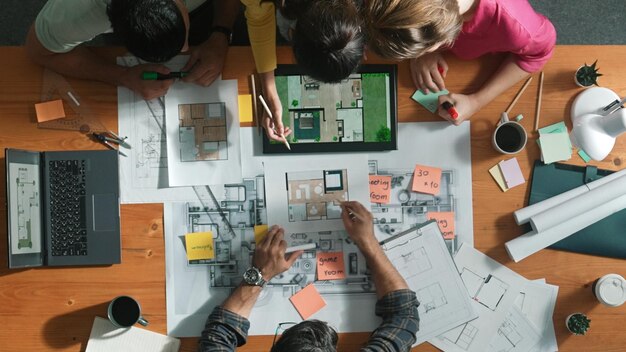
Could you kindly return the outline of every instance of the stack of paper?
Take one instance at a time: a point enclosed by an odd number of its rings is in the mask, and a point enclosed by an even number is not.
[[[525,180],[518,162],[515,157],[508,160],[504,160],[500,162],[489,170],[489,172],[503,192],[505,192],[514,187],[525,183]]]
[[[181,340],[136,327],[124,328],[117,328],[108,320],[97,316],[94,321],[89,340],[86,348],[86,352],[108,352],[115,351],[122,352],[126,351],[131,352],[178,352]]]
[[[541,159],[546,165],[557,161],[563,161],[571,159],[572,147],[567,128],[564,122],[560,122],[540,129],[539,130],[540,137],[538,143],[541,149]]]
[[[455,328],[429,341],[438,348],[447,351],[471,352],[476,351],[505,351],[516,352],[527,351],[538,352],[558,350],[552,318],[559,287],[546,284],[544,280],[530,281],[464,243],[453,258],[476,311],[480,314],[478,318]]]

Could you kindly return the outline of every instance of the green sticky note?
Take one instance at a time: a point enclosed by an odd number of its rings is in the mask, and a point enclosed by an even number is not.
[[[549,164],[558,161],[570,160],[572,151],[568,133],[548,133],[540,136],[540,142],[542,159],[545,164]]]
[[[584,161],[586,163],[587,163],[592,159],[581,149],[579,149],[578,154]]]
[[[432,113],[434,113],[437,111],[439,103],[438,102],[438,97],[442,95],[446,95],[450,93],[445,89],[438,92],[432,92],[425,94],[420,90],[418,90],[410,97],[414,100],[423,106]]]
[[[567,127],[563,121],[561,121],[561,122],[550,125],[539,129],[538,131],[540,135],[541,136],[547,134],[559,133],[563,133],[567,134],[569,132],[568,131]],[[571,149],[572,146],[571,143],[568,138],[568,143]]]

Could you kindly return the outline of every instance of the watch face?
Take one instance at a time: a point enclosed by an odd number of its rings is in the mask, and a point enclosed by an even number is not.
[[[256,284],[259,280],[260,276],[258,271],[253,268],[251,268],[245,271],[244,274],[244,280],[249,284]]]

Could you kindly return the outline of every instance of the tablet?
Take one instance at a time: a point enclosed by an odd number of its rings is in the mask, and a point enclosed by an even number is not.
[[[272,141],[264,134],[263,139],[263,152],[267,154],[282,153],[312,153],[397,150],[397,65],[362,65],[358,71],[339,83],[333,84],[321,82],[300,74],[297,65],[278,65],[275,74],[276,86],[283,110],[282,119],[284,126],[291,128],[292,132],[287,138],[291,148],[290,152],[283,143]]]

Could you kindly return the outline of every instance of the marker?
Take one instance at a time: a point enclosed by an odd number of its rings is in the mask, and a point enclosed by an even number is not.
[[[162,80],[171,79],[182,78],[188,75],[190,73],[186,72],[171,72],[168,74],[163,74],[158,72],[150,71],[146,71],[142,72],[142,80]]]
[[[442,108],[446,110],[451,116],[453,119],[457,119],[458,117],[458,113],[454,107],[450,102],[446,101],[441,104]]]
[[[303,251],[315,249],[317,248],[317,244],[315,243],[307,243],[307,244],[289,247],[286,249],[285,254],[291,253],[293,252],[302,250]]]
[[[272,113],[271,112],[263,97],[259,93],[259,95],[258,97],[270,119],[273,119]],[[280,137],[284,137],[283,138],[284,143],[288,150],[291,150],[290,146],[287,140],[283,135],[279,135]]]

